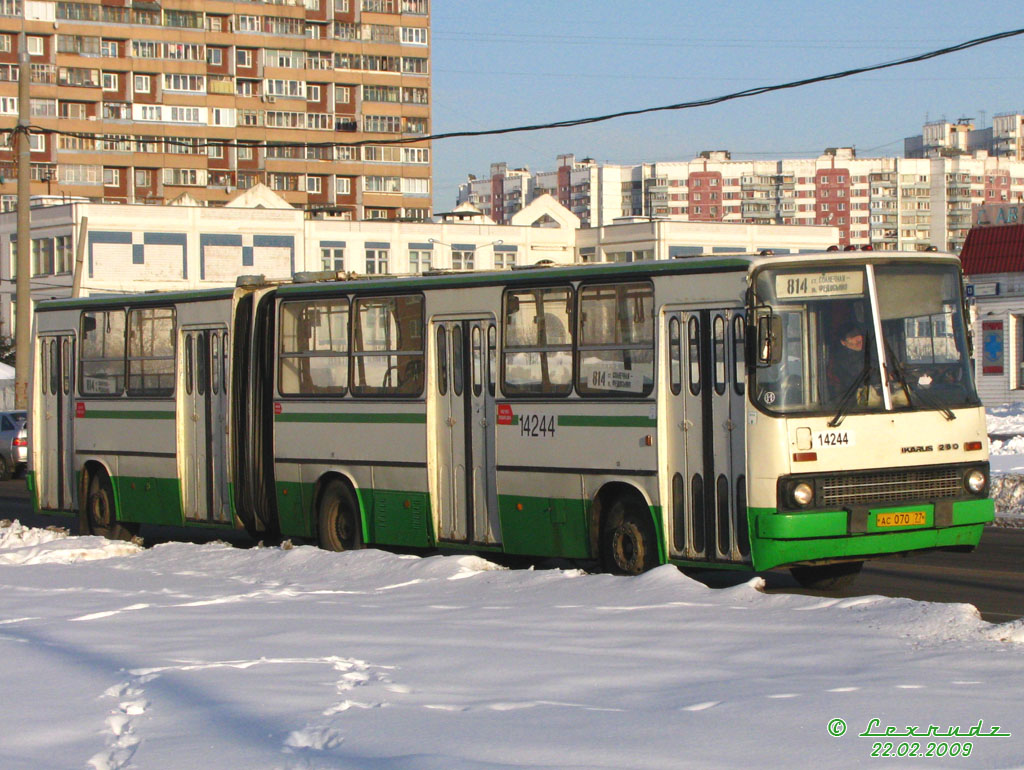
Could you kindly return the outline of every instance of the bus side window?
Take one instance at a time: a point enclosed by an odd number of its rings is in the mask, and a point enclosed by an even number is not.
[[[476,397],[482,394],[483,380],[483,370],[482,332],[479,325],[473,325],[471,336],[472,360],[472,374],[473,392]]]
[[[488,355],[487,359],[488,375],[488,389],[491,396],[495,396],[496,388],[496,326],[492,322],[488,327]]]
[[[196,340],[196,371],[197,373],[196,384],[197,393],[200,397],[206,395],[209,382],[209,363],[208,336],[207,332],[203,331],[198,333]]]
[[[452,388],[455,396],[461,396],[464,388],[463,336],[461,325],[455,325],[452,331],[452,345],[453,379]]]
[[[700,330],[697,316],[691,316],[688,322],[688,348],[689,370],[689,387],[691,394],[695,396],[700,394],[701,390]]]
[[[193,335],[189,333],[186,337],[185,362],[185,378],[186,394],[191,395],[193,391]]]
[[[447,349],[447,339],[446,330],[442,324],[437,327],[436,343],[437,347],[437,367],[438,389],[439,395],[444,396],[448,393],[448,372]]]
[[[59,353],[56,340],[52,338],[49,343],[49,364],[50,368],[49,375],[49,393],[53,395],[58,394],[60,388],[59,373],[60,375],[59,364]]]
[[[733,317],[732,325],[733,345],[733,361],[734,389],[737,395],[743,395],[745,390],[745,319],[742,314],[738,314]]]
[[[681,391],[682,373],[681,331],[679,317],[671,317],[669,325],[669,367],[670,387],[673,395],[678,395]]]
[[[725,394],[727,387],[726,332],[725,318],[721,315],[716,315],[713,322],[713,330],[714,386],[715,392],[720,395]]]
[[[62,390],[64,395],[69,395],[71,388],[72,343],[66,339],[62,342]]]
[[[211,332],[211,390],[214,395],[219,394],[220,353],[219,355],[220,345],[220,332]]]

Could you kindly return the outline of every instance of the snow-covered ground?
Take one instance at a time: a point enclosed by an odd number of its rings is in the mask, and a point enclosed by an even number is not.
[[[875,596],[841,599],[763,594],[760,579],[729,589],[711,589],[666,566],[637,578],[590,575],[573,570],[505,570],[477,556],[401,556],[374,550],[336,554],[309,547],[238,549],[223,545],[165,544],[150,549],[6,522],[0,525],[0,769],[174,768],[459,770],[681,768],[907,767],[899,752],[921,753],[917,767],[1024,768],[1024,620],[996,626],[983,621],[971,605],[927,603]],[[993,466],[1005,474],[1024,469],[1024,439],[993,446]],[[1024,434],[1024,412],[992,410],[990,432]]]
[[[761,593],[760,578],[730,589],[711,589],[666,566],[638,578],[589,575],[571,570],[504,570],[476,556],[413,557],[372,550],[335,554],[309,547],[238,549],[225,545],[165,544],[147,550],[94,537],[76,537],[10,524],[0,531],[0,768],[126,768],[331,768],[419,770],[506,770],[514,768],[849,768],[865,763],[888,742],[932,752],[970,749],[971,757],[921,759],[929,767],[1024,767],[1024,621],[994,626],[981,620],[973,606],[871,597],[833,599]],[[912,726],[924,737],[933,724],[931,738],[861,736]],[[880,767],[902,767],[907,759],[871,759]],[[953,727],[964,736],[937,739]]]

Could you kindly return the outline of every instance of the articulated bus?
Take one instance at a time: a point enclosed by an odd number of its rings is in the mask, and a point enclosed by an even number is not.
[[[577,560],[632,575],[662,564],[759,570],[788,566],[807,585],[846,583],[869,557],[938,548],[971,550],[992,518],[985,418],[975,388],[960,266],[952,255],[854,252],[694,259],[393,277],[302,274],[286,284],[245,277],[232,289],[42,301],[35,314],[29,484],[37,511],[78,515],[81,531],[116,537],[132,536],[142,524],[244,528],[257,537],[308,538],[333,551],[369,546],[453,549]],[[839,355],[840,336],[853,325],[863,338],[856,356]]]

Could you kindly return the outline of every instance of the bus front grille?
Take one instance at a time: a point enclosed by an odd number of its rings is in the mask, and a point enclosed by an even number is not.
[[[819,492],[821,503],[828,507],[841,507],[882,502],[887,504],[898,501],[918,501],[962,497],[965,493],[962,478],[962,468],[943,468],[932,470],[904,470],[869,474],[826,476],[819,481]]]

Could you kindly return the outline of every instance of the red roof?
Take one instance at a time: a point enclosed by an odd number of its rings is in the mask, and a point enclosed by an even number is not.
[[[1024,272],[1024,225],[1005,225],[1007,226],[977,227],[970,229],[960,256],[964,272],[967,276],[995,273]]]

